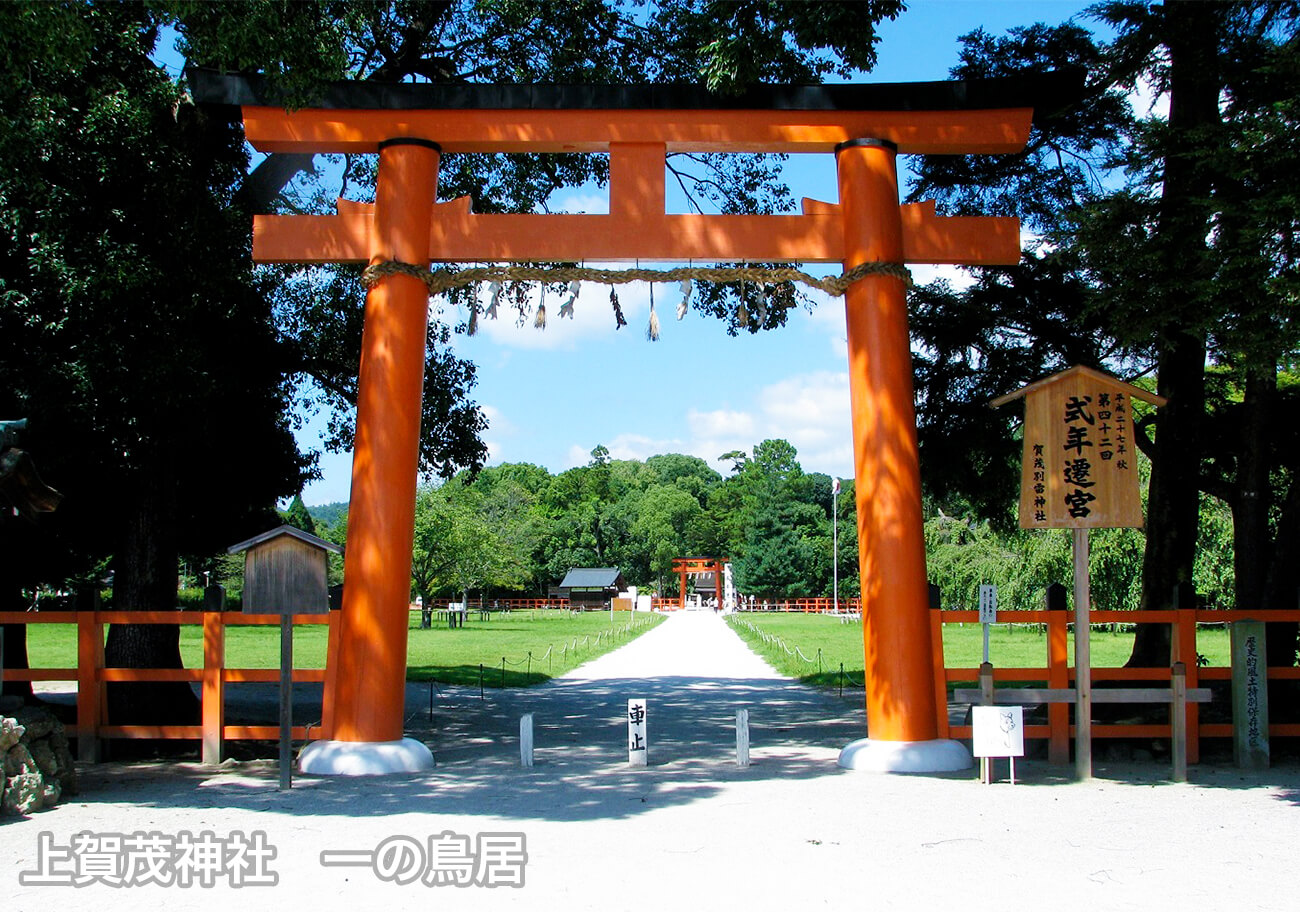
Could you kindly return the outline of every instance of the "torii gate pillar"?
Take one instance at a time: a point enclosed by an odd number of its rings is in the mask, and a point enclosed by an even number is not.
[[[969,751],[957,741],[939,739],[932,659],[913,382],[905,287],[900,277],[873,274],[852,285],[845,294],[858,521],[868,737],[848,745],[840,754],[839,765],[852,769],[929,772],[965,769],[972,763]],[[889,141],[857,138],[838,145],[836,154],[846,269],[868,262],[903,262],[904,249],[896,166],[897,147]]]
[[[334,740],[312,742],[300,755],[299,766],[303,773],[356,775],[422,771],[434,767],[432,752],[422,742],[403,737],[409,590],[411,576],[428,301],[427,287],[418,277],[397,273],[380,280],[367,294],[358,385],[358,400],[349,514],[349,547],[345,553],[345,585],[340,637],[352,647],[339,650],[337,679],[350,684],[334,688]],[[431,229],[428,211],[435,201],[440,150],[436,143],[405,137],[380,143],[371,262],[427,263]]]

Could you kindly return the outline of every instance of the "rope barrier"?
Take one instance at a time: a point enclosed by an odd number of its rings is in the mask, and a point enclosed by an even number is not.
[[[591,635],[584,636],[580,643],[576,636],[571,644],[567,643],[562,644],[561,659],[567,659],[570,648],[576,654],[580,646],[586,648],[589,644],[598,646],[606,637],[625,636],[649,625],[648,621],[635,620],[612,631],[604,631],[597,635],[593,644]],[[531,666],[534,661],[541,662],[544,658],[550,671],[554,645],[549,643],[546,652],[538,658],[530,650],[526,657],[514,662],[502,655],[500,662],[500,686],[505,687],[505,675],[507,667],[519,667],[527,664],[526,676],[531,676]],[[479,669],[479,679],[480,699],[484,698],[484,678],[485,666],[480,662]]]
[[[819,674],[824,672],[822,649],[818,648],[815,660],[808,658],[797,645],[791,650],[780,636],[768,633],[745,619],[734,617],[727,619],[730,624],[743,627],[768,646],[780,647],[786,655],[792,655],[810,666],[815,666]],[[846,680],[853,687],[865,689],[865,682],[856,680],[844,670],[843,663],[839,663],[838,683],[841,697]]]
[[[911,272],[901,263],[876,262],[860,264],[837,276],[818,278],[793,267],[765,267],[687,266],[660,270],[641,268],[616,270],[577,266],[554,267],[517,265],[474,267],[457,270],[441,270],[436,272],[421,266],[394,260],[389,260],[366,267],[362,274],[362,283],[369,289],[386,277],[398,274],[409,275],[423,281],[431,295],[481,282],[504,281],[558,283],[585,281],[613,285],[635,282],[673,282],[689,279],[716,283],[745,282],[767,285],[795,282],[820,290],[833,296],[842,296],[851,285],[868,276],[881,275],[897,278],[910,288],[912,284]]]

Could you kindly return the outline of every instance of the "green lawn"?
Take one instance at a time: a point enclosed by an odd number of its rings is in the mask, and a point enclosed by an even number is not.
[[[418,629],[418,615],[414,616],[408,640],[408,680],[461,684],[479,684],[481,664],[484,686],[526,686],[547,680],[628,642],[662,621],[662,615],[616,613],[612,624],[609,612],[590,612],[572,616],[566,611],[536,610],[494,615],[490,621],[480,621],[473,614],[463,628],[453,630],[441,625],[427,630]],[[226,628],[226,665],[233,668],[279,668],[279,628],[274,626]],[[73,625],[47,624],[28,627],[28,654],[31,667],[76,667],[76,630]],[[324,625],[299,625],[294,628],[294,664],[300,668],[322,668],[325,664],[327,629]],[[202,667],[202,628],[196,625],[181,626],[180,642],[183,663],[190,668]]]
[[[864,668],[861,623],[841,623],[839,619],[817,615],[748,613],[729,617],[729,623],[743,639],[781,673],[812,683],[839,687],[841,662],[847,679],[861,687]],[[1047,659],[1046,633],[1039,628],[1020,625],[992,625],[990,635],[990,659],[996,667],[1045,667]],[[983,640],[980,624],[944,624],[945,664],[950,668],[976,668],[982,660]],[[1090,641],[1093,667],[1121,667],[1131,653],[1132,632],[1112,632],[1107,628],[1094,628]],[[1213,666],[1227,666],[1230,662],[1228,631],[1218,628],[1201,628],[1197,637],[1197,650]],[[767,642],[747,628],[747,623],[780,640]],[[1073,636],[1069,636],[1068,650],[1073,661]]]

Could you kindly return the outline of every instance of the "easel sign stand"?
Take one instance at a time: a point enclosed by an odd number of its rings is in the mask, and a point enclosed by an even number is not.
[[[1024,755],[1024,739],[1023,706],[973,706],[972,711],[973,743],[973,754],[980,759],[980,770],[981,780],[985,785],[993,782],[993,758],[1007,757],[1010,764],[1009,783],[1015,785],[1015,758]]]
[[[1091,709],[1089,528],[1139,527],[1143,524],[1133,432],[1132,399],[1140,399],[1155,406],[1165,405],[1165,399],[1091,368],[1076,366],[992,401],[995,408],[1019,398],[1025,398],[1024,441],[1019,519],[1021,528],[1068,528],[1072,530],[1075,629],[1076,777],[1085,782],[1092,777],[1091,736]]]

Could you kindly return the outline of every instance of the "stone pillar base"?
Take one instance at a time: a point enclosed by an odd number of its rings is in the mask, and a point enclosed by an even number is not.
[[[397,741],[375,742],[319,741],[308,744],[299,754],[298,769],[303,774],[327,776],[361,776],[424,772],[434,768],[434,758],[428,746],[409,737]]]
[[[973,762],[971,754],[964,744],[955,740],[939,739],[924,741],[887,741],[864,738],[847,745],[839,754],[838,765],[843,769],[891,773],[928,773],[962,771],[971,768]]]

